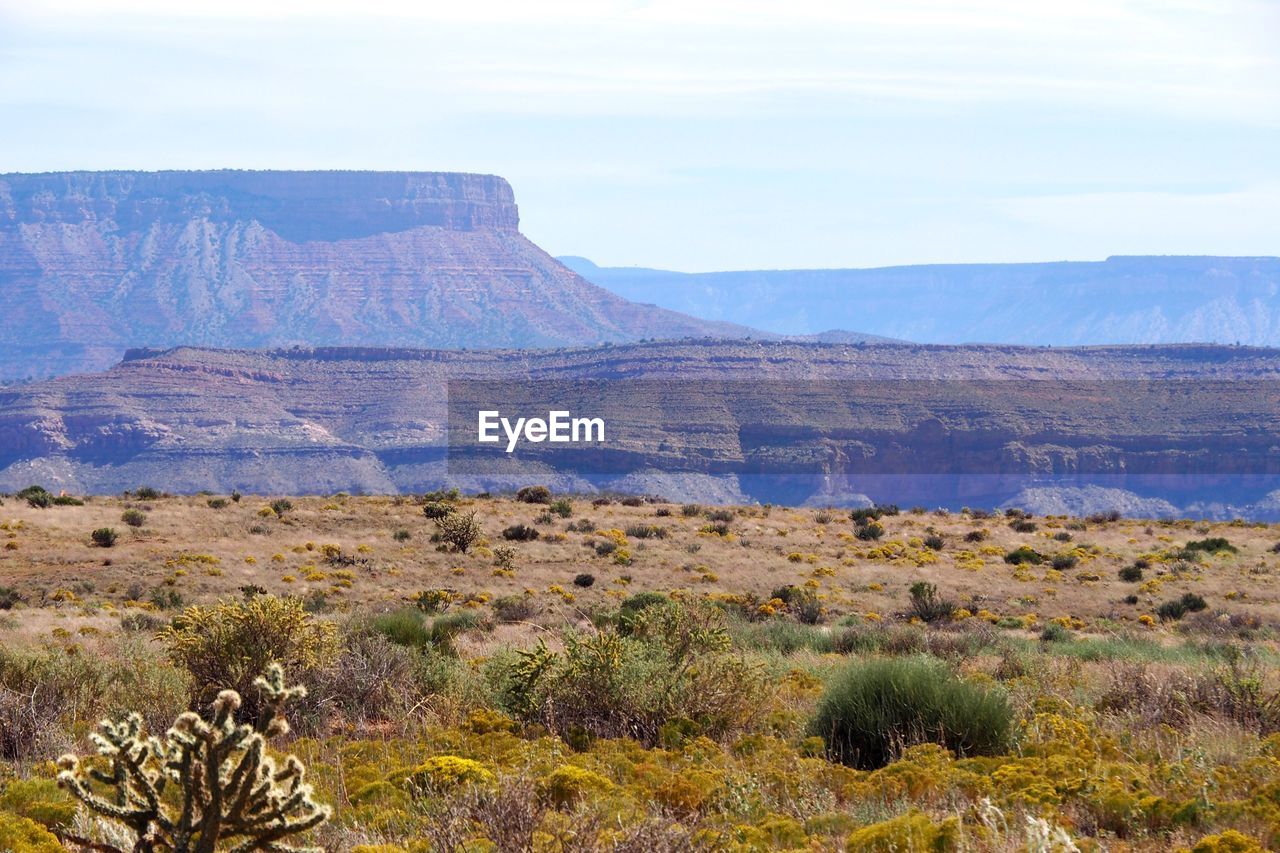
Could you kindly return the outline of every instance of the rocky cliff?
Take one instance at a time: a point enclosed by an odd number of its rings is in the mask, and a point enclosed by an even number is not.
[[[841,504],[871,498],[906,503],[992,506],[1022,493],[1025,500],[1053,497],[1053,506],[1115,498],[1097,488],[1120,489],[1131,506],[1216,506],[1231,514],[1280,487],[1280,457],[1274,452],[1273,427],[1280,405],[1280,350],[1194,346],[1063,349],[710,341],[534,351],[457,351],[362,348],[304,348],[258,352],[193,349],[136,352],[103,375],[64,377],[0,392],[0,491],[38,483],[80,491],[111,492],[143,484],[179,491],[240,489],[247,492],[418,491],[452,482],[477,490],[541,481],[563,489],[656,492],[675,498]],[[463,379],[511,383],[499,405],[539,402],[537,383],[598,380],[626,383],[622,397],[591,398],[574,385],[557,385],[555,402],[585,414],[575,403],[602,399],[612,438],[599,454],[578,455],[543,444],[520,456],[515,468],[458,467],[448,454],[450,395]],[[1095,487],[1086,493],[1021,491]],[[1134,495],[1168,501],[1135,503]]]
[[[240,348],[319,345],[506,347],[581,345],[649,338],[742,334],[745,330],[627,301],[583,280],[521,236],[513,191],[504,179],[487,175],[403,172],[204,171],[200,172],[82,172],[0,175],[0,380],[100,369],[116,362],[127,347],[191,345]]]

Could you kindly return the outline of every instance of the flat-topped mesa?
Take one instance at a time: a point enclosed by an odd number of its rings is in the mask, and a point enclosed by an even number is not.
[[[513,191],[507,181],[497,176],[461,173],[429,172],[212,170],[208,171],[121,171],[0,174],[0,230],[34,222],[72,224],[98,221],[111,222],[124,231],[143,229],[154,223],[205,219],[211,222],[256,221],[292,242],[344,240],[429,226],[465,231],[483,228],[516,232],[519,222]]]
[[[223,171],[0,173],[0,382],[106,368],[128,348],[190,346],[230,348],[325,347],[505,348],[590,345],[658,337],[744,336],[753,332],[626,301],[582,279],[521,235],[513,190],[502,177],[433,172]]]

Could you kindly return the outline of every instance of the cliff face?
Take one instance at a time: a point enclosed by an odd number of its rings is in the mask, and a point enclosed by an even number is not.
[[[241,348],[307,345],[490,347],[559,346],[669,337],[739,334],[746,331],[623,300],[581,279],[520,235],[513,193],[506,181],[494,176],[440,173],[211,171],[207,172],[86,172],[0,175],[0,362],[0,380],[99,369],[114,363],[127,347],[193,345]]]
[[[770,343],[708,341],[523,352],[348,348],[294,349],[260,352],[191,349],[136,352],[105,374],[61,378],[0,392],[0,491],[32,484],[108,493],[143,484],[179,491],[240,489],[247,492],[420,491],[450,482],[472,489],[512,487],[540,481],[561,489],[657,492],[674,499],[735,499],[824,505],[847,503],[863,495],[904,504],[993,506],[1029,487],[1104,486],[1165,500],[1174,507],[1217,504],[1228,517],[1280,486],[1280,468],[1271,427],[1280,408],[1280,350],[1198,346],[1067,349]],[[546,445],[525,447],[513,466],[471,456],[449,439],[457,380],[500,381],[499,407],[523,415],[563,406],[577,414],[603,414],[611,432],[602,453],[584,454]],[[573,382],[605,379],[638,383],[611,397],[581,397]],[[556,379],[555,400],[539,399],[538,383]],[[1094,494],[1043,492],[1059,504]],[[473,426],[475,408],[462,407]]]

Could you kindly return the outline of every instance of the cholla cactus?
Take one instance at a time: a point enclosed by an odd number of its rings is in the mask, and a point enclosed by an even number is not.
[[[192,711],[179,716],[164,738],[144,736],[141,718],[135,713],[118,722],[104,720],[93,738],[109,769],[82,763],[74,754],[59,759],[59,783],[91,809],[128,827],[136,838],[131,853],[194,853],[315,850],[291,846],[283,840],[316,827],[330,816],[330,809],[314,801],[300,760],[290,755],[280,767],[266,752],[266,739],[285,735],[289,728],[281,712],[287,703],[306,694],[303,687],[285,687],[282,669],[274,664],[254,683],[265,693],[265,709],[255,725],[237,724],[234,719],[242,698],[234,691],[224,690],[213,704],[213,717],[208,721]],[[64,840],[97,850],[130,853],[119,847],[73,837]]]

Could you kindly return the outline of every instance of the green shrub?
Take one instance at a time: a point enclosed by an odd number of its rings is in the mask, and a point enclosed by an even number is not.
[[[1075,567],[1078,563],[1078,556],[1068,553],[1060,553],[1052,556],[1051,561],[1051,566],[1056,570],[1067,570]]]
[[[648,539],[652,538],[661,539],[667,538],[668,534],[667,528],[658,525],[640,524],[633,524],[627,526],[624,531],[625,535],[631,538],[642,539]]]
[[[702,514],[702,507],[698,504],[691,503],[682,505],[681,509],[681,513],[685,518],[698,516]]]
[[[32,485],[18,492],[15,497],[20,500],[26,500],[29,506],[42,509],[51,507],[53,504],[53,495],[46,491],[43,487],[36,485]]]
[[[519,502],[537,504],[549,504],[551,501],[551,493],[548,487],[541,485],[533,485],[520,488],[516,493],[515,499]]]
[[[855,530],[855,535],[859,540],[868,541],[872,541],[880,539],[884,534],[885,530],[883,526],[874,520],[858,526]]]
[[[957,678],[940,662],[920,657],[876,660],[852,664],[834,676],[823,696],[808,730],[825,740],[830,757],[848,765],[868,769],[886,766],[901,748],[921,743],[936,742],[961,755],[995,755],[1006,751],[1010,742],[1013,715],[1006,697],[1000,690],[981,687]]]
[[[145,524],[147,516],[143,511],[131,508],[124,511],[121,516],[121,521],[131,527],[137,528],[141,527]]]
[[[145,486],[136,488],[131,495],[138,500],[156,500],[164,496],[160,491],[150,487]]]
[[[923,545],[930,550],[939,551],[943,550],[945,546],[945,540],[940,536],[935,534],[927,536],[923,539]]]
[[[273,664],[285,665],[293,672],[306,673],[332,660],[338,649],[334,624],[313,619],[298,599],[259,595],[248,599],[187,608],[159,636],[173,662],[190,672],[198,692],[196,704],[208,704],[223,689],[233,689],[242,696],[250,719],[257,719],[260,691],[254,686],[257,676]]]
[[[392,611],[375,615],[369,621],[369,627],[374,631],[396,645],[415,648],[424,648],[431,644],[430,634],[421,611],[415,608],[407,607]]]
[[[566,498],[562,498],[551,502],[549,506],[549,512],[562,518],[567,518],[571,516],[573,511],[572,502]]]
[[[537,721],[577,746],[592,738],[634,738],[650,746],[658,742],[664,726],[677,720],[690,731],[713,737],[738,729],[759,712],[764,682],[760,669],[732,653],[720,610],[669,602],[649,605],[633,615],[627,636],[604,629],[587,634],[567,633],[562,652],[553,652],[542,642],[532,650],[519,652],[505,670],[505,702],[511,711],[530,721]]]
[[[1138,582],[1143,579],[1143,571],[1141,567],[1135,565],[1123,567],[1118,571],[1118,576],[1121,581],[1132,583]]]
[[[524,524],[517,524],[505,528],[502,532],[502,537],[509,541],[518,541],[523,542],[532,541],[538,539],[540,535],[539,531],[535,528]]]
[[[573,585],[580,588],[588,588],[594,585],[595,581],[595,576],[590,573],[578,573],[573,580]]]
[[[1040,640],[1047,643],[1062,642],[1068,642],[1071,638],[1071,634],[1069,630],[1062,625],[1057,623],[1050,623],[1040,632]]]
[[[81,499],[70,495],[60,495],[52,498],[52,504],[58,506],[83,506],[85,502]]]
[[[4,586],[0,586],[0,610],[9,610],[22,601],[22,596],[14,589]]]
[[[92,531],[91,536],[94,545],[105,548],[113,547],[116,543],[118,538],[117,532],[112,528],[99,528]]]
[[[403,528],[399,528],[394,531],[392,535],[393,540],[397,542],[404,542],[408,541],[413,537],[409,530]]]
[[[229,506],[229,502],[226,498],[216,497],[215,498],[211,498],[206,501],[208,507],[215,510],[220,510]]]
[[[76,803],[68,794],[61,790],[53,779],[43,778],[13,779],[5,786],[0,794],[0,811],[7,811],[30,819],[52,830],[63,830],[70,827],[77,811]]]
[[[35,821],[0,810],[0,850],[16,853],[66,853],[66,849],[54,835]]]
[[[437,501],[429,501],[423,507],[423,512],[426,517],[433,520],[445,518],[456,510],[452,503]]]
[[[1238,548],[1232,545],[1226,538],[1220,537],[1211,537],[1207,538],[1188,542],[1184,548],[1187,551],[1198,551],[1206,553],[1217,553],[1221,552],[1238,553]]]
[[[1027,564],[1040,565],[1044,559],[1043,555],[1028,546],[1023,545],[1007,553],[1004,558],[1005,563],[1016,565]]]
[[[293,505],[291,501],[287,499],[281,498],[271,502],[270,507],[277,515],[283,517],[287,512],[292,511]]]
[[[495,599],[492,605],[495,618],[502,623],[512,623],[528,621],[538,614],[537,602],[529,595],[510,595]]]
[[[456,512],[435,520],[438,537],[451,549],[460,553],[466,553],[480,538],[483,532],[477,520],[475,511],[468,513]]]
[[[950,619],[956,607],[953,601],[939,597],[936,585],[923,581],[917,581],[910,586],[911,608],[911,613],[926,623],[930,623]]]

